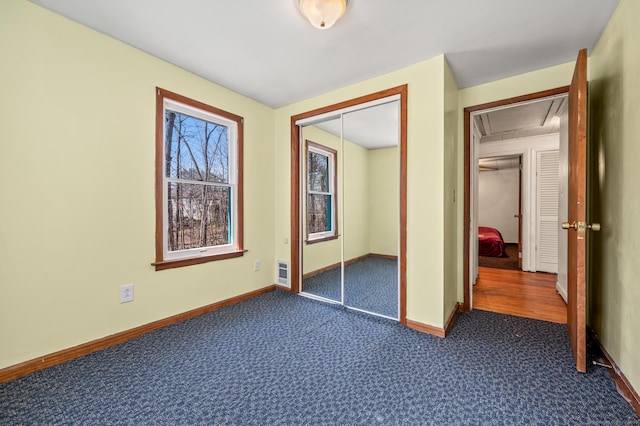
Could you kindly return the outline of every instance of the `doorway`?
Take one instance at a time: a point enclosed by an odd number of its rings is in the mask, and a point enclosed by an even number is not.
[[[406,322],[406,101],[407,89],[405,85],[293,116],[291,120],[292,153],[291,160],[292,185],[291,192],[292,223],[291,228],[291,289],[303,295],[375,315]],[[362,131],[370,133],[365,139],[371,140],[376,132],[374,124],[387,120],[379,117],[394,110],[393,143],[370,147],[357,136]]]
[[[522,184],[521,173],[522,155],[505,155],[507,156],[481,157],[478,162],[477,186],[478,190],[478,200],[476,212],[478,227],[478,266],[498,269],[521,270],[521,218]]]
[[[567,115],[566,86],[557,89],[472,107],[465,109],[465,166],[465,214],[470,220],[465,228],[464,291],[464,310],[469,311],[474,305],[474,291],[478,289],[479,308],[546,320],[545,303],[553,310],[564,309],[565,315],[556,313],[554,318],[566,317],[566,306],[556,291],[561,285],[556,278],[558,267],[564,263],[558,256],[566,251],[558,250],[559,241],[564,235],[559,232],[558,218],[560,202],[560,150],[562,132],[568,133],[563,120]],[[517,268],[486,268],[478,263],[484,231],[497,233],[497,245],[513,250],[513,246],[517,246]],[[487,198],[492,211],[480,214],[483,198]],[[494,187],[501,181],[509,184],[502,189]],[[496,249],[493,256],[504,256],[504,251]],[[483,191],[479,193],[479,180]],[[548,275],[535,277],[536,273]]]

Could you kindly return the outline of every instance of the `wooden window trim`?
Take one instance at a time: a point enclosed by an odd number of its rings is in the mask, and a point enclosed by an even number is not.
[[[306,185],[305,192],[305,203],[307,203],[308,197],[308,191],[309,149],[311,147],[333,154],[333,194],[332,215],[335,224],[332,234],[324,237],[311,239],[309,238],[308,225],[305,217],[305,222],[306,244],[311,244],[338,239],[338,187],[337,176],[338,172],[337,168],[338,164],[338,155],[337,151],[324,145],[309,140],[305,140],[305,148],[306,174],[305,181]],[[308,212],[305,208],[305,214]]]
[[[181,267],[243,256],[245,251],[243,247],[243,231],[244,227],[243,216],[243,125],[244,121],[243,117],[169,91],[156,86],[155,159],[155,207],[156,213],[155,218],[156,222],[155,235],[155,253],[156,261],[152,263],[156,271]],[[237,199],[236,214],[237,228],[236,232],[237,240],[236,244],[228,251],[220,253],[174,259],[164,259],[164,229],[163,225],[164,213],[163,206],[164,134],[164,99],[167,99],[181,103],[236,122],[237,126],[236,157],[237,183],[236,182]]]

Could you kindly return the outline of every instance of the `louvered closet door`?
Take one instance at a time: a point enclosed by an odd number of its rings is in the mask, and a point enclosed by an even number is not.
[[[558,273],[558,234],[559,230],[558,219],[559,171],[559,150],[548,151],[538,152],[536,166],[536,210],[537,214],[536,231],[537,248],[536,253],[536,271]]]

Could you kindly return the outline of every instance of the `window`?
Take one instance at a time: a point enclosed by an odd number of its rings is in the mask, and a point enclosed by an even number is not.
[[[156,126],[156,263],[156,270],[166,269],[233,257],[242,256],[242,147],[243,121],[241,117],[161,89],[157,89]]]
[[[306,141],[307,171],[306,217],[307,221],[307,244],[337,238],[337,192],[336,177],[337,151],[310,141]]]

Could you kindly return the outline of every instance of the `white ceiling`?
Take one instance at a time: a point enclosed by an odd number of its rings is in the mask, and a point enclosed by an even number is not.
[[[338,118],[315,124],[318,127],[338,137],[342,134],[345,139],[368,149],[377,149],[398,146],[399,140],[399,108],[398,101],[391,102],[347,113],[343,115],[343,125]]]
[[[474,116],[474,120],[481,134],[480,143],[492,142],[547,134],[558,133],[562,116],[567,113],[567,95],[557,96],[557,97],[527,102],[523,104],[478,113]]]
[[[316,30],[300,15],[296,0],[30,0],[36,3],[201,76],[272,107],[278,107],[393,71],[445,53],[459,86],[463,88],[574,60],[579,49],[594,46],[620,0],[350,0],[344,17],[330,30]]]
[[[503,170],[518,169],[520,164],[520,157],[518,154],[513,156],[502,156],[486,158],[479,159],[479,166],[480,172]]]

